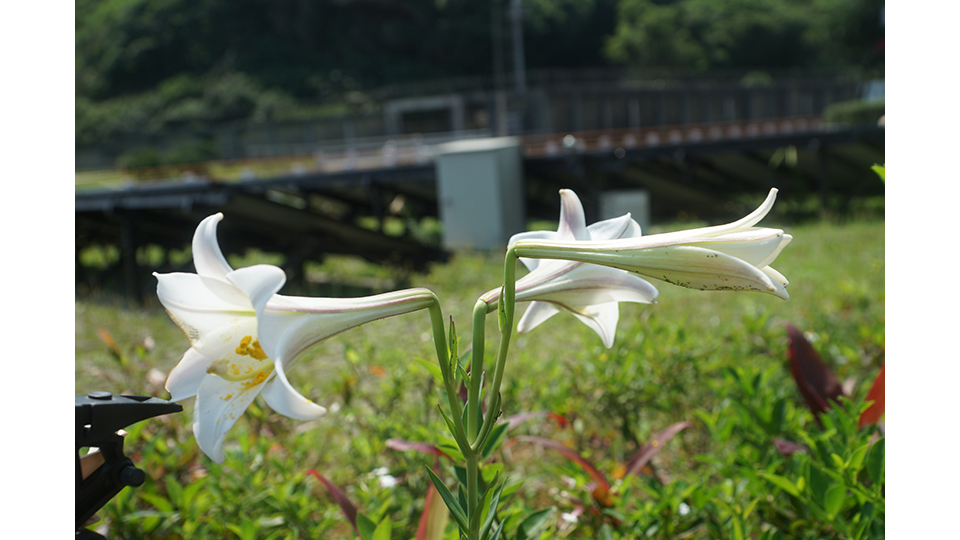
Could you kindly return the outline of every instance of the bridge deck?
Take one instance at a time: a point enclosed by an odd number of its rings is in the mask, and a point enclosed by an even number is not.
[[[249,247],[286,254],[285,269],[294,280],[306,260],[320,260],[325,253],[356,255],[378,263],[392,263],[416,270],[447,255],[436,246],[407,234],[397,237],[357,225],[360,217],[379,224],[391,213],[416,219],[438,215],[434,165],[428,148],[397,144],[380,149],[325,151],[315,167],[267,179],[220,181],[201,178],[146,182],[124,188],[77,191],[75,200],[76,250],[94,244],[119,246],[127,292],[136,296],[148,273],[137,266],[134,254],[139,246],[154,244],[168,250],[186,247],[197,223],[212,212],[224,211],[220,237],[226,252],[241,252]],[[882,190],[873,179],[870,165],[884,162],[884,132],[882,127],[824,127],[816,116],[678,126],[660,126],[644,130],[614,130],[527,136],[522,138],[528,218],[557,219],[557,189],[567,187],[577,190],[586,205],[588,220],[597,220],[599,194],[605,190],[643,188],[651,193],[653,220],[669,219],[679,212],[693,213],[702,219],[726,219],[741,210],[721,205],[739,193],[763,193],[775,185],[788,194],[839,194],[846,199]],[[772,166],[792,146],[795,167]]]

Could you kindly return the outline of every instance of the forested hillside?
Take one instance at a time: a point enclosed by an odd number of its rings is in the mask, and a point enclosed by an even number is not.
[[[325,115],[371,105],[364,91],[388,84],[462,76],[491,75],[495,67],[510,70],[510,0],[76,0],[76,91],[77,143],[85,144],[126,133],[152,131],[189,124],[241,119],[260,120]],[[720,68],[781,68],[883,70],[881,11],[884,0],[524,0],[524,44],[527,69],[618,66],[687,68],[697,70]]]

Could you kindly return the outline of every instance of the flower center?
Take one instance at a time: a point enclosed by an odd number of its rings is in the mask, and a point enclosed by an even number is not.
[[[207,373],[216,375],[228,381],[241,382],[244,388],[250,388],[264,382],[272,373],[274,369],[274,363],[270,361],[257,340],[253,340],[252,336],[244,336],[234,351],[238,357],[249,357],[256,362],[246,361],[242,358],[231,359],[227,358],[222,358],[211,363]]]

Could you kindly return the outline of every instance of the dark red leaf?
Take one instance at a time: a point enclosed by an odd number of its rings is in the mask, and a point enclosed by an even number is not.
[[[824,363],[815,349],[803,336],[802,332],[788,322],[787,327],[789,342],[788,355],[791,366],[791,372],[806,403],[814,414],[818,415],[830,407],[829,401],[835,401],[843,392],[840,384],[832,372]]]
[[[611,486],[604,476],[588,461],[575,451],[557,442],[547,439],[529,436],[518,436],[513,440],[530,442],[538,444],[545,447],[555,449],[570,460],[575,462],[605,490],[609,490]]]
[[[859,421],[859,427],[863,427],[866,425],[877,423],[885,413],[885,364],[883,365],[868,394],[866,399],[874,402],[862,414]]]
[[[536,412],[530,412],[520,413],[501,419],[503,421],[508,423],[508,429],[512,429],[529,419],[546,416],[555,420],[561,428],[565,427],[567,423],[566,419],[562,415],[548,411],[538,411]]]
[[[386,441],[386,446],[391,449],[401,451],[409,451],[413,450],[437,456],[442,456],[452,460],[450,456],[441,450],[436,446],[427,443],[406,441],[406,440],[393,438]]]
[[[331,495],[338,504],[345,516],[351,524],[354,529],[358,539],[360,535],[357,525],[357,517],[358,509],[349,499],[344,492],[331,482],[313,469],[309,469],[306,473],[314,476],[322,482],[327,488]]]
[[[693,425],[689,422],[683,421],[674,424],[657,434],[636,453],[626,464],[626,469],[625,476],[639,473],[642,469],[660,449],[663,445],[684,429]]]
[[[806,446],[783,439],[774,439],[773,444],[777,447],[778,452],[785,456],[789,456],[798,451],[806,451]]]

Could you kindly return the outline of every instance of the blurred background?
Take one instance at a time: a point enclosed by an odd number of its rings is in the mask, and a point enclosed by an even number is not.
[[[76,219],[78,284],[101,285],[111,271],[132,295],[145,288],[149,271],[182,268],[190,259],[181,253],[200,218],[225,210],[224,232],[240,240],[223,248],[239,253],[248,247],[279,251],[287,274],[303,276],[305,263],[336,252],[414,270],[457,249],[485,249],[504,244],[510,234],[558,217],[558,188],[573,188],[582,196],[589,222],[631,211],[641,224],[729,219],[749,210],[771,186],[781,188],[780,218],[794,220],[883,212],[883,188],[869,167],[884,160],[884,9],[883,0],[351,0],[283,1],[217,0],[78,0],[76,6]],[[467,215],[476,205],[502,217],[483,225]],[[490,229],[483,237],[460,232]]]

